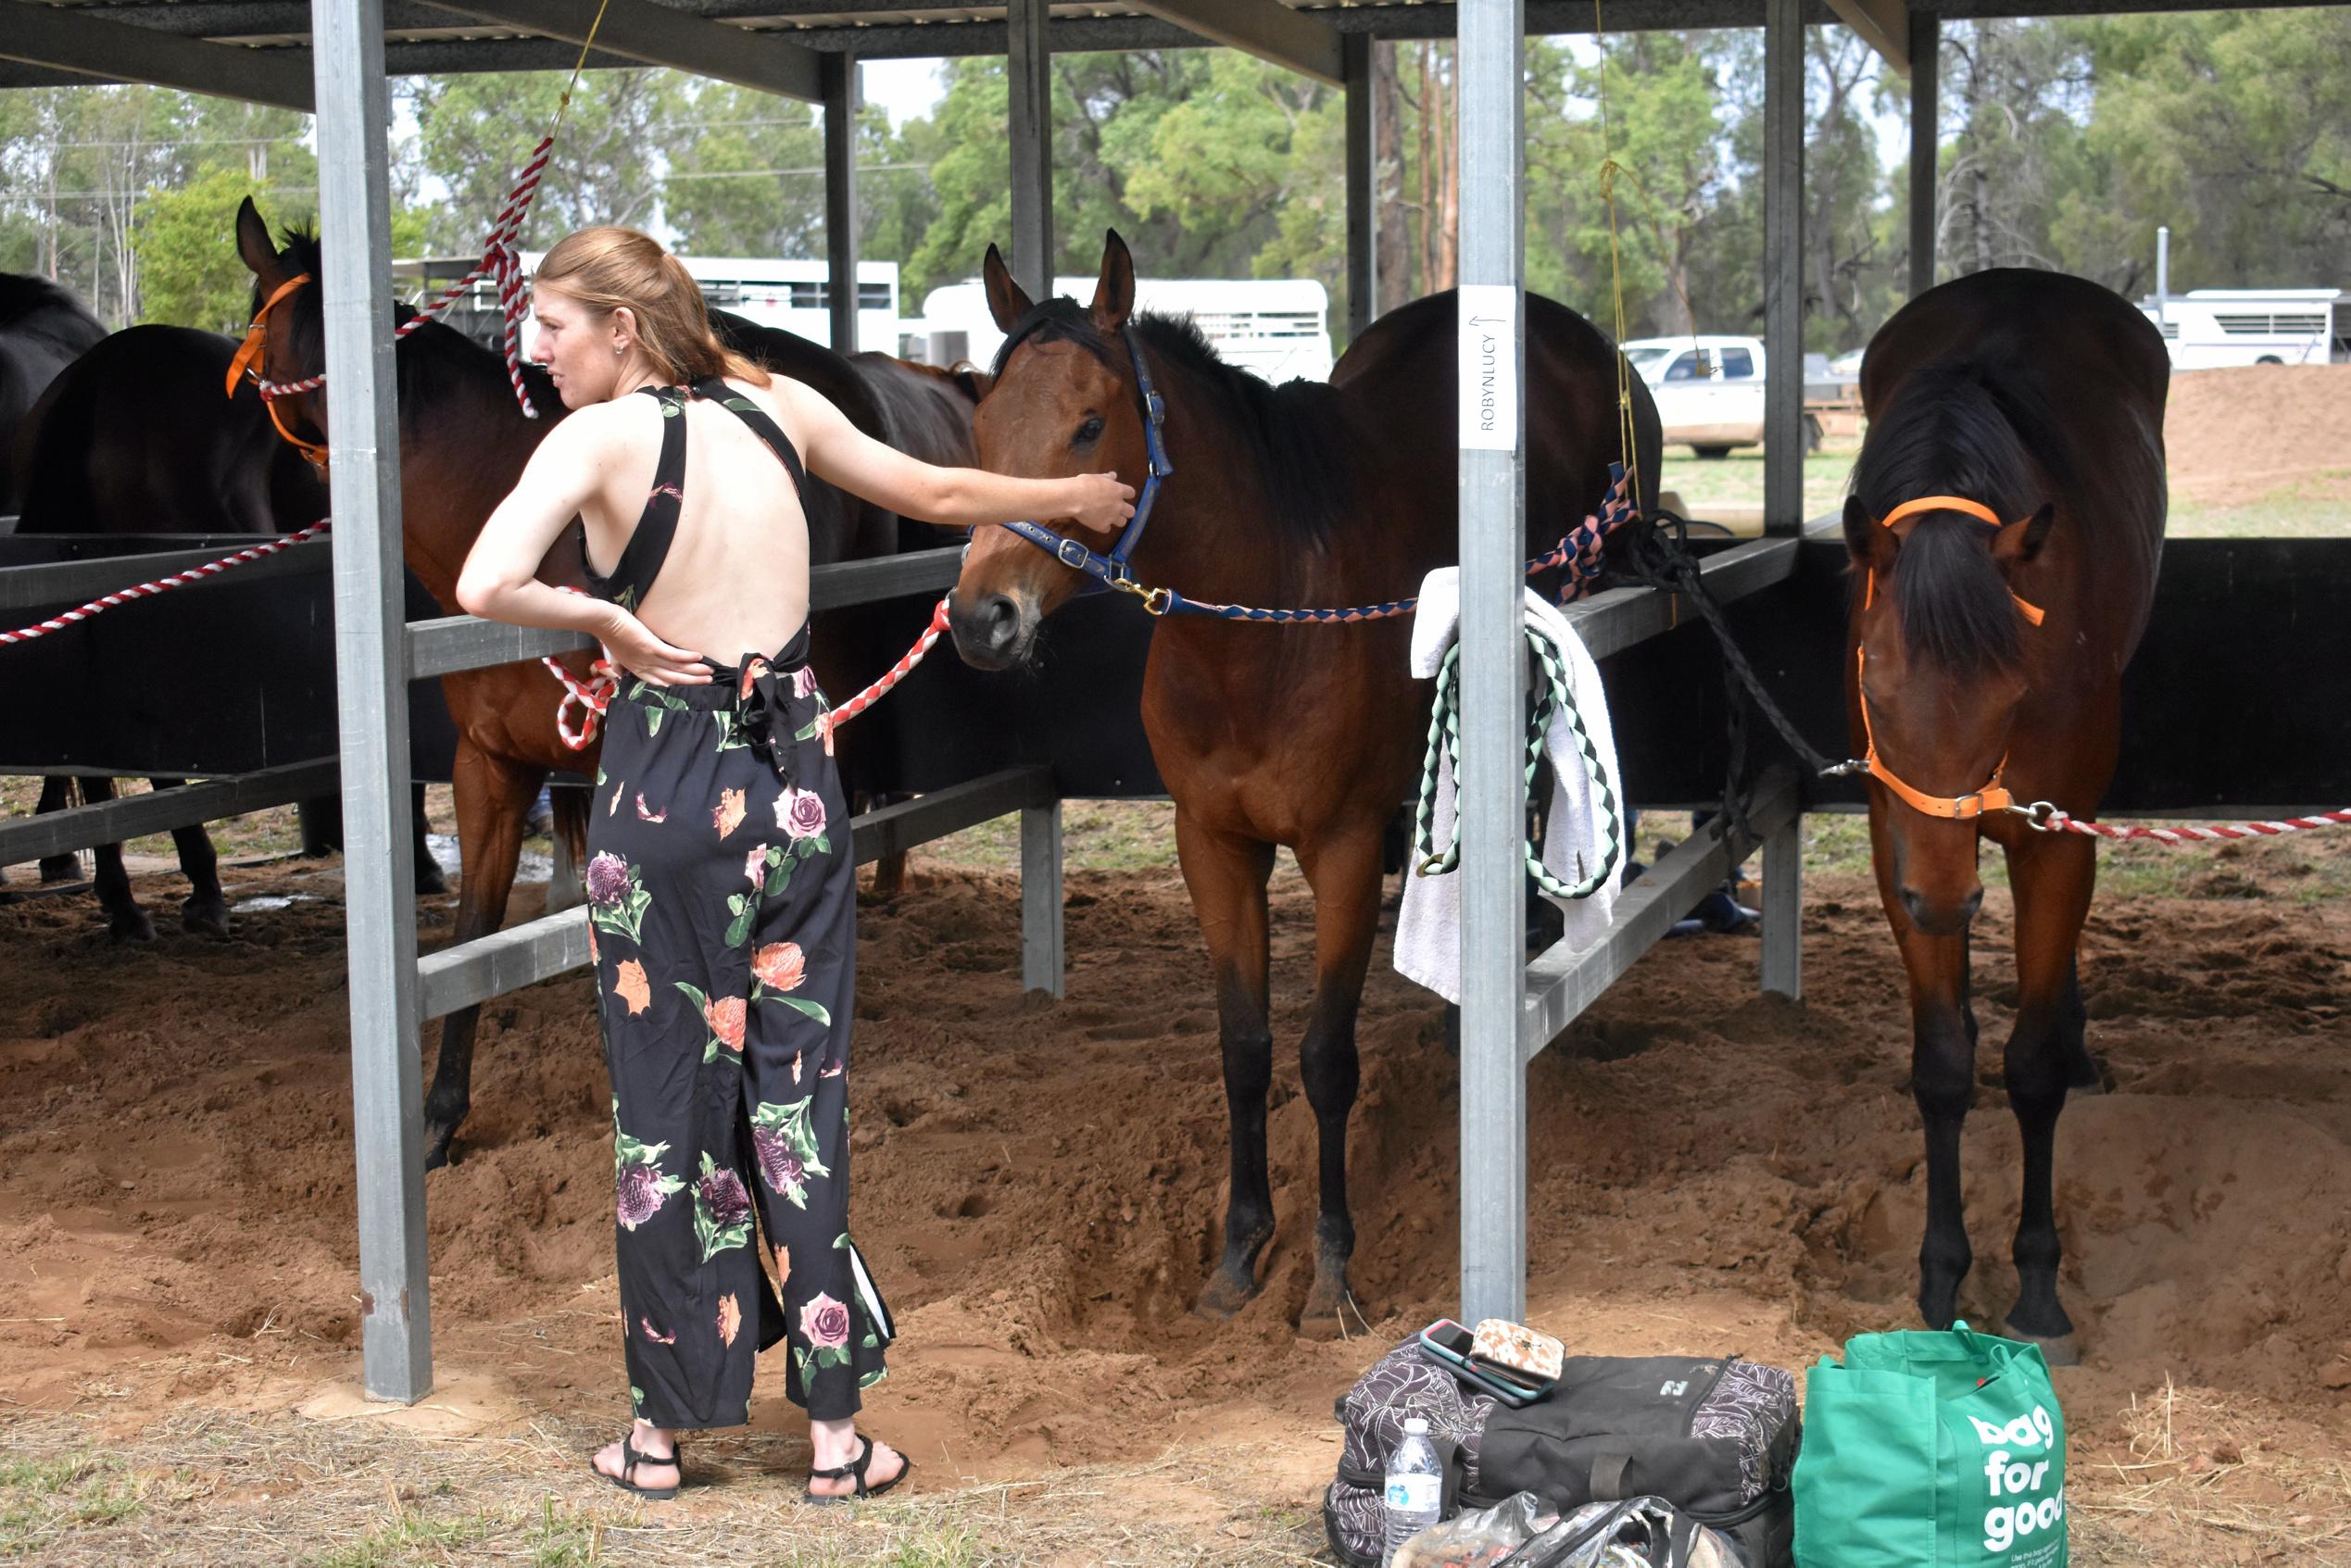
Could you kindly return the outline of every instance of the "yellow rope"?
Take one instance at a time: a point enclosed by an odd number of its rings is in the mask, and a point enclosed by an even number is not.
[[[566,86],[559,98],[558,114],[549,133],[550,139],[559,134],[567,113],[572,94],[610,4],[610,0],[599,0],[596,14],[585,37]]]
[[[1594,0],[1595,43],[1599,51],[1598,91],[1603,156],[1600,170],[1602,194],[1607,207],[1615,343],[1621,345],[1628,335],[1615,183],[1620,169],[1611,151],[1611,127],[1606,93],[1608,56],[1602,0]],[[1616,362],[1619,439],[1628,492],[1636,512],[1643,506],[1638,462],[1638,440],[1630,381],[1633,371],[1620,349]]]

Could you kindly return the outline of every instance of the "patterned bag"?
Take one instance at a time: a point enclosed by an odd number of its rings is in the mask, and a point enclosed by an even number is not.
[[[1418,1349],[1416,1336],[1384,1355],[1335,1408],[1345,1435],[1340,1462],[1325,1501],[1326,1528],[1336,1554],[1352,1568],[1377,1567],[1382,1545],[1384,1466],[1407,1416],[1424,1417],[1448,1466],[1445,1508],[1488,1505],[1521,1491],[1532,1491],[1561,1511],[1645,1496],[1656,1496],[1729,1539],[1744,1568],[1787,1568],[1793,1528],[1789,1481],[1800,1438],[1795,1379],[1786,1371],[1737,1359],[1567,1357],[1554,1392],[1517,1411],[1464,1385]]]

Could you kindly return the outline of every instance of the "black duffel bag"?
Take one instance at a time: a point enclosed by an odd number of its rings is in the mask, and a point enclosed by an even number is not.
[[[1347,1433],[1338,1474],[1325,1499],[1326,1530],[1343,1562],[1377,1562],[1380,1468],[1405,1415],[1428,1417],[1448,1464],[1448,1506],[1486,1507],[1520,1491],[1534,1492],[1565,1515],[1590,1503],[1655,1495],[1731,1539],[1749,1568],[1791,1568],[1793,1526],[1790,1482],[1800,1437],[1796,1381],[1790,1372],[1732,1357],[1566,1358],[1555,1390],[1516,1411],[1456,1380],[1408,1340],[1382,1358],[1339,1404],[1337,1414]]]

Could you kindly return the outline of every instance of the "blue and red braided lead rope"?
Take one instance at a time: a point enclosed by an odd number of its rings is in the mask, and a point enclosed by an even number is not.
[[[1605,540],[1633,517],[1626,470],[1622,464],[1610,464],[1611,486],[1598,513],[1572,529],[1553,549],[1525,563],[1528,577],[1553,568],[1565,568],[1559,602],[1569,604],[1588,595],[1601,574]],[[1140,591],[1154,614],[1196,614],[1239,621],[1283,624],[1352,624],[1399,617],[1414,613],[1417,596],[1374,605],[1336,608],[1264,608],[1188,599],[1176,590],[1157,588]]]

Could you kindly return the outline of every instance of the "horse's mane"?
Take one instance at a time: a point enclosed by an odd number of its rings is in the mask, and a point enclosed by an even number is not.
[[[0,272],[0,331],[44,338],[69,353],[78,352],[97,337],[105,335],[105,329],[69,289],[39,275]]]
[[[503,356],[436,320],[401,339],[395,357],[397,392],[404,432],[412,418],[459,391],[479,389],[493,380],[503,389],[507,384]],[[314,280],[322,277],[321,245],[314,231],[304,226],[283,229],[281,259],[291,273],[308,272]],[[560,419],[567,410],[544,368],[525,360],[522,370],[527,393],[543,419]],[[420,312],[407,303],[395,302],[394,326],[405,325]],[[258,312],[263,297],[258,278],[253,288],[253,309]],[[320,330],[315,310],[304,316],[307,331]],[[320,362],[323,364],[323,342],[316,345]]]
[[[1226,430],[1264,485],[1275,526],[1296,543],[1314,549],[1326,546],[1339,522],[1354,511],[1352,458],[1338,391],[1324,383],[1296,380],[1277,386],[1223,361],[1192,318],[1141,312],[1129,321],[1141,342],[1220,402]],[[1125,347],[1105,337],[1095,328],[1090,312],[1065,295],[1037,304],[1008,335],[988,372],[991,382],[1000,381],[1012,352],[1023,343],[1062,341],[1077,345],[1121,376],[1132,375]],[[1184,458],[1170,453],[1180,470]]]
[[[2063,425],[2014,377],[2001,377],[1976,362],[1958,362],[1924,368],[1903,381],[1891,406],[1875,419],[1854,472],[1851,490],[1873,517],[1881,517],[1911,498],[1951,494],[1983,503],[2006,521],[2025,518],[2050,497],[2033,473],[2035,462],[2063,494],[2068,477]],[[1922,517],[1903,542],[1890,588],[1908,648],[1959,676],[2013,669],[2022,657],[2020,613],[1986,546],[1988,532],[1978,520],[1944,512]]]

